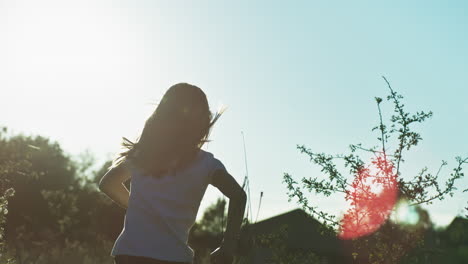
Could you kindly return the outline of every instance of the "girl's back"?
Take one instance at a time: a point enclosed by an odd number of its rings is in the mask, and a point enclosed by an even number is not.
[[[134,255],[150,257],[157,259],[184,262],[190,262],[193,257],[193,252],[187,244],[189,230],[195,222],[200,203],[215,170],[225,170],[223,164],[210,153],[200,150],[193,162],[183,169],[172,172],[157,178],[145,175],[136,168],[131,169],[131,185],[129,203],[122,232],[116,241],[111,255]]]

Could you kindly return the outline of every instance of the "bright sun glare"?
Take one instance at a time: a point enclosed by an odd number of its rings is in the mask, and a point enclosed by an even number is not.
[[[410,206],[408,202],[403,200],[396,205],[396,208],[394,217],[394,221],[398,223],[405,224],[413,225],[417,224],[419,220],[419,216],[417,212],[416,211],[414,206]]]

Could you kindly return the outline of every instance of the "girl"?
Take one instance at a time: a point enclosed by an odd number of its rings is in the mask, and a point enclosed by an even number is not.
[[[222,113],[220,111],[212,118],[205,93],[200,88],[186,83],[179,83],[169,88],[154,112],[146,122],[138,142],[132,142],[125,138],[123,144],[126,149],[114,161],[109,171],[104,175],[99,184],[99,189],[126,210],[123,230],[117,239],[111,252],[116,264],[159,263],[192,263],[193,252],[187,244],[189,230],[195,222],[200,203],[208,184],[215,186],[229,199],[228,219],[223,241],[220,246],[211,255],[211,263],[232,263],[237,244],[246,201],[246,194],[236,181],[226,170],[223,164],[210,153],[200,149],[207,142],[210,129]],[[122,184],[131,177],[130,191]]]

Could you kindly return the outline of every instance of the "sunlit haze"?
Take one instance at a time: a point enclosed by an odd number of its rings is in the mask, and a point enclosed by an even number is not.
[[[58,141],[65,151],[73,155],[89,150],[97,157],[99,167],[118,151],[121,137],[135,138],[166,89],[177,82],[187,82],[201,87],[207,95],[213,112],[222,105],[229,107],[213,129],[210,143],[204,147],[222,161],[241,184],[246,172],[241,131],[245,133],[252,210],[255,217],[261,190],[264,194],[258,220],[263,219],[297,208],[295,201],[288,202],[285,185],[282,181],[283,173],[288,172],[296,178],[321,175],[320,169],[310,163],[308,158],[296,149],[296,144],[303,144],[315,151],[333,154],[347,153],[349,144],[360,142],[368,146],[378,145],[378,133],[370,131],[379,122],[374,96],[386,97],[388,91],[382,75],[386,76],[395,90],[405,96],[404,102],[409,111],[432,110],[435,116],[417,127],[423,138],[419,145],[409,152],[402,167],[403,177],[413,176],[424,166],[435,173],[444,159],[450,163],[442,172],[442,180],[446,180],[455,164],[455,156],[468,156],[468,113],[466,75],[468,67],[467,2],[392,1],[387,3],[371,1],[319,1],[298,1],[293,4],[287,1],[193,1],[0,1],[0,125],[8,127],[12,133],[39,134]],[[467,194],[457,190],[454,196],[427,206],[431,219],[439,226],[446,225],[466,207]],[[345,213],[345,202],[343,197],[323,198],[310,193],[310,203],[332,213]],[[211,186],[199,212],[223,195]],[[412,222],[411,212],[400,204],[398,218]],[[392,114],[391,104],[383,100],[384,119]],[[463,178],[457,186],[468,186],[468,178]]]

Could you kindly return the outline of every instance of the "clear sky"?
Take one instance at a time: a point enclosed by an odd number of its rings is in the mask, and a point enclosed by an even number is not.
[[[397,91],[404,95],[409,110],[432,110],[435,116],[418,128],[424,139],[408,158],[403,171],[405,177],[411,176],[424,166],[435,172],[442,160],[450,161],[441,179],[446,179],[457,155],[468,156],[467,88],[468,58],[468,5],[465,1],[258,1],[43,1],[0,0],[0,123],[15,132],[44,135],[58,141],[68,153],[77,154],[89,149],[102,162],[118,151],[121,135],[135,138],[167,87],[178,82],[189,82],[202,88],[208,96],[213,111],[223,104],[229,107],[213,130],[211,143],[207,146],[226,166],[239,182],[244,178],[245,170],[241,131],[245,132],[253,211],[256,216],[260,191],[265,193],[258,219],[266,218],[297,207],[294,202],[288,203],[282,178],[284,171],[292,174],[297,178],[321,175],[320,171],[296,150],[296,144],[304,144],[315,151],[333,154],[346,153],[348,144],[361,142],[367,145],[377,145],[376,135],[370,131],[378,119],[374,96],[387,96],[386,84],[380,76],[385,75]],[[468,194],[458,192],[455,196],[428,207],[432,218],[438,225],[445,225],[466,206]],[[342,198],[323,199],[310,194],[311,202],[330,212],[344,211]],[[210,187],[200,211],[222,194]],[[387,102],[384,106],[386,118],[392,113]],[[468,185],[467,178],[459,183],[460,189]]]

